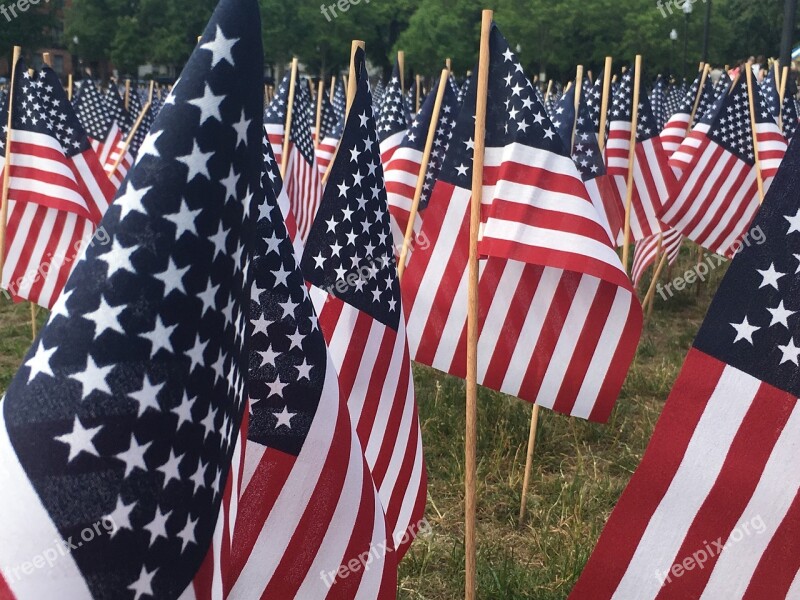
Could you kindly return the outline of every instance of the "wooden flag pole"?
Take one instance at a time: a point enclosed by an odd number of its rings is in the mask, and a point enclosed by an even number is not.
[[[533,460],[535,451],[535,445],[540,411],[540,407],[537,403],[533,405],[526,458],[526,462],[522,493],[521,503],[519,515],[519,525],[522,526],[526,515],[527,499],[532,469]]]
[[[577,123],[579,115],[579,111],[582,93],[582,85],[581,85],[583,77],[584,69],[583,65],[578,65],[577,67],[576,74],[574,100],[575,117],[573,123],[571,141],[571,145],[569,149],[570,155],[572,154],[572,150],[574,147]]]
[[[414,231],[414,227],[419,208],[420,200],[423,192],[429,161],[436,135],[442,103],[449,77],[449,71],[445,67],[442,71],[427,136],[414,195],[410,211],[408,223],[405,232],[402,248],[399,255],[398,268],[398,277],[401,281],[406,265],[407,257]]]
[[[293,116],[294,97],[295,93],[298,63],[296,56],[292,61],[287,106],[287,111],[285,124],[281,166],[280,170],[282,178],[285,178],[289,155],[289,146],[291,135],[291,131]]]
[[[130,100],[130,93],[131,89],[130,84],[130,79],[126,79],[125,84],[125,89],[124,106],[126,110],[129,110]]]
[[[52,68],[52,60],[51,55],[49,52],[45,52],[42,54],[43,62],[44,64]]]
[[[415,112],[418,113],[420,109],[421,89],[421,78],[419,74],[417,74],[415,80]]]
[[[322,107],[322,100],[324,92],[324,82],[321,77],[318,84],[317,96],[316,119],[315,149],[318,149],[321,139],[321,129]]]
[[[68,100],[70,101],[72,100],[73,92],[73,75],[71,72],[68,76],[67,88],[67,92]]]
[[[482,16],[475,123],[470,230],[468,289],[466,384],[465,478],[465,600],[477,600],[476,510],[477,504],[477,427],[479,308],[479,268],[478,239],[481,220],[481,209],[485,147],[485,140],[490,54],[490,35],[494,11],[484,9]]]
[[[638,107],[640,95],[642,55],[637,55],[635,62],[634,84],[632,106],[631,132],[630,139],[629,162],[625,208],[625,217],[622,259],[624,269],[626,273],[629,273],[629,258],[631,230],[631,213],[633,193],[635,156],[635,149],[637,133],[638,119]]]
[[[753,87],[753,80],[752,63],[748,60],[746,71],[750,117],[752,132],[753,147],[760,203],[763,203],[765,195],[764,190],[764,186],[759,154],[759,147],[757,137],[757,126],[755,113]]]
[[[405,95],[405,80],[404,75],[405,67],[404,69],[405,61],[405,55],[404,51],[398,51],[397,58],[400,79],[401,91]]]
[[[599,117],[599,124],[598,141],[601,152],[605,148],[607,115],[611,86],[611,71],[613,64],[613,60],[611,56],[607,56],[605,60],[605,68],[603,74],[603,85],[601,105],[601,109]]]
[[[355,56],[358,49],[365,50],[365,42],[360,40],[353,40],[351,47],[351,58],[349,70],[349,77],[347,81],[347,94],[346,103],[345,124],[357,90],[356,74],[355,71]],[[337,146],[325,173],[322,179],[323,186],[327,183],[335,161],[338,154],[338,150],[341,140],[338,141]]]
[[[695,100],[687,128],[687,135],[692,129],[702,97],[702,92],[710,70],[710,65],[706,64],[703,69]]]
[[[115,173],[118,167],[128,150],[147,112],[151,108],[154,92],[155,81],[151,79],[148,99],[137,118],[133,126],[127,136],[123,147],[113,165],[109,177]]]
[[[337,79],[335,75],[331,77],[331,85],[329,99],[330,102],[333,103],[335,95],[336,83]]]
[[[452,71],[452,62],[451,58],[446,58],[445,61],[445,68],[447,69],[448,73],[451,73]]]
[[[0,276],[2,275],[5,261],[6,243],[6,233],[8,210],[8,201],[10,181],[8,164],[10,166],[12,138],[12,118],[14,95],[14,87],[16,71],[16,66],[19,60],[21,53],[21,46],[14,46],[13,51],[11,74],[8,95],[8,114],[5,153],[5,165],[7,166],[3,171],[2,195],[0,199]]]
[[[552,91],[553,84],[553,80],[551,78],[548,83],[548,84],[545,96],[545,104],[548,101]]]
[[[658,280],[659,280],[664,267],[668,258],[668,254],[665,250],[662,255],[657,268],[654,274],[650,287],[643,303],[643,310],[646,305],[648,308],[648,318],[651,311]]]

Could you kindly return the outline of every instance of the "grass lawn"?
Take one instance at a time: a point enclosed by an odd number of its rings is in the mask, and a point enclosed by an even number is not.
[[[528,504],[528,516],[523,528],[517,524],[531,411],[531,406],[516,399],[481,389],[479,403],[478,598],[485,599],[560,599],[566,597],[589,556],[609,514],[642,457],[665,400],[701,322],[724,269],[719,268],[707,284],[684,291],[667,301],[660,300],[642,338],[638,353],[610,422],[600,426],[542,410]],[[426,367],[415,365],[415,378],[429,477],[428,519],[433,532],[417,540],[401,566],[399,599],[408,600],[452,600],[463,596],[463,469],[465,416],[463,382]],[[0,394],[7,386],[31,342],[29,305],[14,305],[0,296]],[[679,275],[694,263],[696,252],[685,249],[672,274]]]

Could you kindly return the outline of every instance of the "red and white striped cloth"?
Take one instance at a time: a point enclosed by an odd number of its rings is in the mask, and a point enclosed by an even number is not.
[[[656,234],[636,243],[632,268],[632,279],[634,287],[638,287],[644,274],[649,267],[661,259],[664,252],[668,253],[668,264],[673,266],[679,255],[683,237],[680,233],[673,229],[668,229],[660,234]]]
[[[15,298],[28,300],[49,309],[54,305],[76,260],[80,255],[83,244],[90,239],[115,193],[115,189],[104,172],[92,148],[69,158],[65,157],[58,140],[47,135],[26,131],[13,130],[9,191],[9,201],[6,237],[6,256],[0,285]],[[4,159],[0,156],[0,169],[6,169]]]
[[[677,112],[669,120],[659,135],[664,150],[670,158],[678,149],[685,139],[690,128],[691,114],[684,112]]]
[[[273,123],[264,123],[264,133],[267,137],[267,139],[277,162],[280,165],[283,158],[283,140],[286,128],[282,125],[278,125]]]
[[[385,167],[385,172],[387,196],[391,218],[391,226],[395,249],[398,255],[403,244],[412,204],[415,193],[423,156],[423,152],[408,144],[404,144],[395,151],[392,159]],[[419,234],[422,224],[422,218],[418,213],[415,225],[415,235]]]
[[[134,162],[134,158],[131,154],[125,147],[126,138],[122,137],[118,141],[113,149],[109,154],[106,162],[104,168],[113,184],[118,188],[123,182]],[[119,164],[116,163],[119,158]],[[117,164],[116,168],[113,166]]]
[[[327,136],[322,139],[316,150],[317,163],[321,176],[324,176],[328,169],[331,162],[335,156],[339,141],[336,137]]]

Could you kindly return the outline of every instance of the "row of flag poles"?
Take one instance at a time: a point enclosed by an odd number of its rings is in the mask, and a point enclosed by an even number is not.
[[[353,42],[348,76],[332,80],[329,93],[299,76],[297,58],[277,88],[263,88],[261,29],[255,0],[221,0],[179,81],[163,101],[150,89],[102,92],[89,80],[72,99],[49,66],[28,71],[17,47],[4,115],[0,274],[13,296],[53,309],[0,407],[0,461],[13,481],[0,495],[0,539],[26,539],[19,549],[0,543],[0,597],[393,598],[400,562],[425,515],[427,478],[411,368],[412,360],[465,379],[465,599],[477,598],[477,394],[481,385],[533,403],[519,522],[524,521],[540,407],[590,420],[607,422],[642,334],[643,308],[635,290],[647,268],[655,269],[643,306],[652,311],[656,282],[685,239],[732,258],[756,216],[767,230],[770,211],[759,211],[798,124],[786,68],[757,86],[750,68],[713,90],[704,64],[690,88],[674,88],[668,97],[663,79],[647,94],[641,57],[613,78],[611,57],[596,82],[582,70],[564,91],[551,81],[544,95],[526,73],[488,11],[483,11],[478,68],[459,89],[447,63],[427,95],[420,75],[408,86],[401,52],[392,76],[372,94],[363,42]],[[644,508],[625,494],[573,597],[656,597],[665,584],[739,597],[748,584],[762,591],[795,584],[770,572],[728,573],[754,557],[719,558],[723,575],[653,582],[649,567],[668,574],[673,556],[735,519],[700,524],[664,491],[672,451],[694,457],[712,431],[686,398],[694,378],[676,386],[668,421],[687,441],[682,449],[659,424],[654,440],[660,456],[648,458],[631,485],[648,498],[665,498]],[[781,346],[792,313],[783,299],[765,324],[755,309],[740,315],[736,306],[722,306],[701,332],[686,366],[719,374],[720,395],[742,387],[760,404],[776,398],[754,381],[768,382],[785,395],[795,393],[787,363],[799,364],[793,341]],[[115,526],[102,538],[65,557],[65,581],[18,577],[8,570],[28,551],[97,522]],[[785,251],[778,243],[742,251],[765,280],[756,289],[741,259],[730,269],[756,296],[788,275],[786,259],[767,264],[754,254]],[[783,356],[778,369],[741,352],[768,329]],[[697,486],[696,502],[711,515],[731,495]],[[626,544],[626,567],[610,558],[631,517],[641,538]],[[658,538],[672,518],[685,540],[659,555]],[[691,466],[674,471],[678,495],[704,472]],[[770,419],[794,427],[788,398]],[[684,431],[683,411],[697,416],[697,430]],[[787,476],[763,457],[771,482]],[[774,431],[776,453],[792,447]],[[89,480],[94,497],[74,493]],[[734,448],[723,430],[717,448]]]

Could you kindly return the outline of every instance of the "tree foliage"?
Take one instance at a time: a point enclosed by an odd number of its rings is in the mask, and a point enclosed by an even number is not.
[[[452,58],[456,72],[463,73],[476,63],[481,9],[492,3],[497,23],[519,55],[530,76],[545,71],[548,75],[567,80],[579,63],[598,74],[606,55],[613,55],[617,64],[632,61],[636,53],[642,53],[649,72],[692,73],[701,55],[705,0],[604,0],[396,0],[346,0],[344,12],[334,0],[261,0],[265,57],[269,64],[286,65],[294,55],[311,71],[328,74],[347,67],[351,39],[364,39],[372,64],[388,72],[398,49],[404,49],[409,70],[431,75],[437,72],[447,57]],[[215,4],[215,0],[74,0],[66,15],[65,40],[80,39],[76,49],[82,58],[92,60],[111,58],[120,69],[131,72],[137,64],[149,63],[179,66],[186,60]],[[778,54],[783,14],[783,0],[714,0],[710,57],[717,64],[733,63],[751,56]],[[688,21],[680,6],[688,1],[694,9]],[[323,13],[320,3],[337,8]],[[679,34],[676,42],[669,38],[673,28]],[[688,60],[683,66],[684,43]]]

